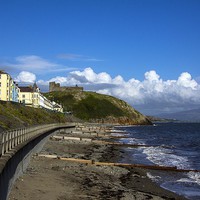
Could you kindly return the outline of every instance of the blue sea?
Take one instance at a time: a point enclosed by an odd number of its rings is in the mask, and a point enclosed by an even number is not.
[[[125,148],[125,150],[129,156],[124,160],[120,162],[129,162],[140,164],[152,165],[169,166],[175,166],[180,169],[200,170],[200,123],[157,123],[152,126],[138,126],[116,127],[117,131],[119,129],[127,132],[129,137],[127,138],[120,139],[120,142],[134,144],[142,144],[149,145],[148,147],[130,148]],[[156,182],[162,187],[166,189],[174,192],[178,194],[183,195],[189,199],[196,200],[200,200],[200,172],[170,172],[153,170],[148,173],[148,176]]]

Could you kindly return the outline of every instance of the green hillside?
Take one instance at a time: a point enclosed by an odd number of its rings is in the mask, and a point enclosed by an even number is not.
[[[50,99],[62,104],[64,107],[64,111],[70,111],[71,115],[69,114],[56,113],[42,109],[36,108],[27,107],[22,104],[2,101],[0,101],[0,132],[4,130],[22,127],[39,124],[55,123],[71,121],[78,120],[89,122],[120,124],[124,125],[133,124],[152,124],[148,119],[125,102],[111,96],[90,92],[52,92],[43,94]]]
[[[151,122],[143,115],[134,109],[129,105],[125,102],[114,97],[106,95],[99,94],[94,92],[59,92],[55,91],[57,92],[52,92],[43,94],[49,99],[56,101],[64,106],[64,111],[70,112],[76,117],[83,120],[91,122],[109,123],[124,124],[151,124]]]
[[[42,109],[27,107],[23,106],[22,104],[9,102],[1,101],[0,102],[0,131],[10,129],[16,128],[29,126],[32,125],[41,124],[54,123],[65,122],[66,120],[66,116],[65,118],[64,114],[50,112]]]

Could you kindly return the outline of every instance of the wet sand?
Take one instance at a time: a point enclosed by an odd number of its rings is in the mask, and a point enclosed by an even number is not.
[[[10,200],[75,200],[84,199],[93,200],[97,199],[102,200],[108,199],[133,200],[141,200],[150,199],[159,200],[163,199],[176,200],[184,200],[185,198],[163,189],[149,179],[146,174],[147,170],[136,168],[128,169],[123,167],[111,166],[99,166],[56,159],[41,157],[38,155],[34,155],[26,171],[15,183],[9,197]],[[111,145],[99,144],[93,142],[73,140],[59,140],[52,137],[45,145],[42,151],[40,154],[56,155],[59,157],[86,159],[104,162],[118,162],[126,156],[122,148]],[[91,135],[87,134],[60,133],[57,135],[92,137]]]

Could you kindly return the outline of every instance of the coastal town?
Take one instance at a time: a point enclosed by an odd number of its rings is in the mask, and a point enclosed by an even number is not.
[[[19,86],[9,74],[1,70],[0,71],[0,100],[3,101],[7,101],[19,103],[24,105],[36,108],[42,108],[57,112],[63,112],[63,106],[59,104],[54,101],[51,101],[42,94],[39,88],[35,82],[33,85],[25,86]]]

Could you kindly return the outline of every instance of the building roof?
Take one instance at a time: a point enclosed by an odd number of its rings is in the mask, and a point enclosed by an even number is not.
[[[31,87],[19,87],[21,93],[22,92],[33,92],[33,88]]]
[[[9,74],[7,73],[2,70],[0,70],[0,74]]]

